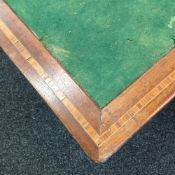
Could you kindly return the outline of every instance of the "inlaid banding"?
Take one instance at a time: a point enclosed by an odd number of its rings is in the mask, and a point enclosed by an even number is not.
[[[104,132],[100,135],[96,132],[96,131],[74,104],[69,99],[62,91],[60,91],[58,87],[54,81],[32,55],[28,49],[23,45],[2,20],[0,20],[0,29],[3,33],[18,51],[23,58],[30,64],[35,71],[40,76],[55,95],[72,115],[73,117],[79,124],[94,142],[94,143],[100,147],[107,143],[114,135],[122,132],[125,133],[125,134],[127,138],[134,129],[132,128],[139,128],[139,122],[137,122],[137,120],[136,115],[140,112],[150,103],[154,100],[173,83],[175,82],[175,71],[173,71],[158,84],[151,90],[133,106],[120,117],[118,121],[113,124]],[[102,114],[105,118],[110,117],[111,111],[107,110],[109,111],[105,111],[104,115]],[[130,128],[126,128],[126,126],[130,126]],[[146,118],[145,121],[143,122],[146,122]]]

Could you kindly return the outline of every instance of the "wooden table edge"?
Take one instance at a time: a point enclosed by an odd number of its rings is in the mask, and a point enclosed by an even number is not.
[[[73,80],[60,64],[53,58],[40,42],[12,11],[4,1],[0,0],[0,45],[9,57],[24,75],[46,102],[56,115],[63,123],[76,140],[91,159],[97,162],[103,162],[106,160],[117,150],[135,133],[145,124],[165,105],[174,97],[175,92],[174,80],[175,82],[175,51],[174,49],[135,82],[120,95],[101,110],[96,105]],[[53,76],[52,70],[56,71],[56,76]],[[141,117],[144,113],[144,119]],[[59,84],[62,82],[64,86]]]

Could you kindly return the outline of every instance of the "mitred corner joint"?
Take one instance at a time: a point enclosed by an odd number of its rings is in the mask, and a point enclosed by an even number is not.
[[[101,110],[94,103],[72,79],[69,75],[55,59],[51,55],[47,50],[33,34],[20,20],[4,2],[0,0],[0,45],[9,57],[33,86],[46,102],[56,115],[62,122],[76,140],[91,159],[97,162],[103,162],[106,160],[115,152],[162,108],[166,104],[174,97],[175,93],[175,49],[174,49],[120,95]]]

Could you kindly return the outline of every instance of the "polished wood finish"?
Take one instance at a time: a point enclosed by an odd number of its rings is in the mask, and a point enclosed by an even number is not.
[[[174,49],[120,95],[109,104],[101,110],[95,104],[86,94],[71,78],[68,74],[62,67],[51,55],[35,36],[19,19],[12,11],[3,0],[0,0],[0,45],[14,63],[43,98],[69,131],[88,155],[92,159],[97,162],[103,162],[108,158],[116,151],[134,134],[145,124],[166,104],[174,97],[175,93],[175,49]]]
[[[175,70],[175,49],[174,49],[168,53],[165,57],[156,64],[142,76],[128,88],[120,95],[104,108],[103,111],[104,117],[102,117],[103,123],[105,123],[103,130],[107,129],[109,126],[117,120],[127,111],[137,102],[140,100],[165,78],[174,70]]]

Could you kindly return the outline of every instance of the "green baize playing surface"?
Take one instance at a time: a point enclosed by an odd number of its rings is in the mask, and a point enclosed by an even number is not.
[[[28,27],[35,33],[50,52],[63,66],[68,71],[71,76],[90,97],[102,108],[117,96],[146,71],[165,55],[174,47],[175,29],[175,0],[5,0]]]

